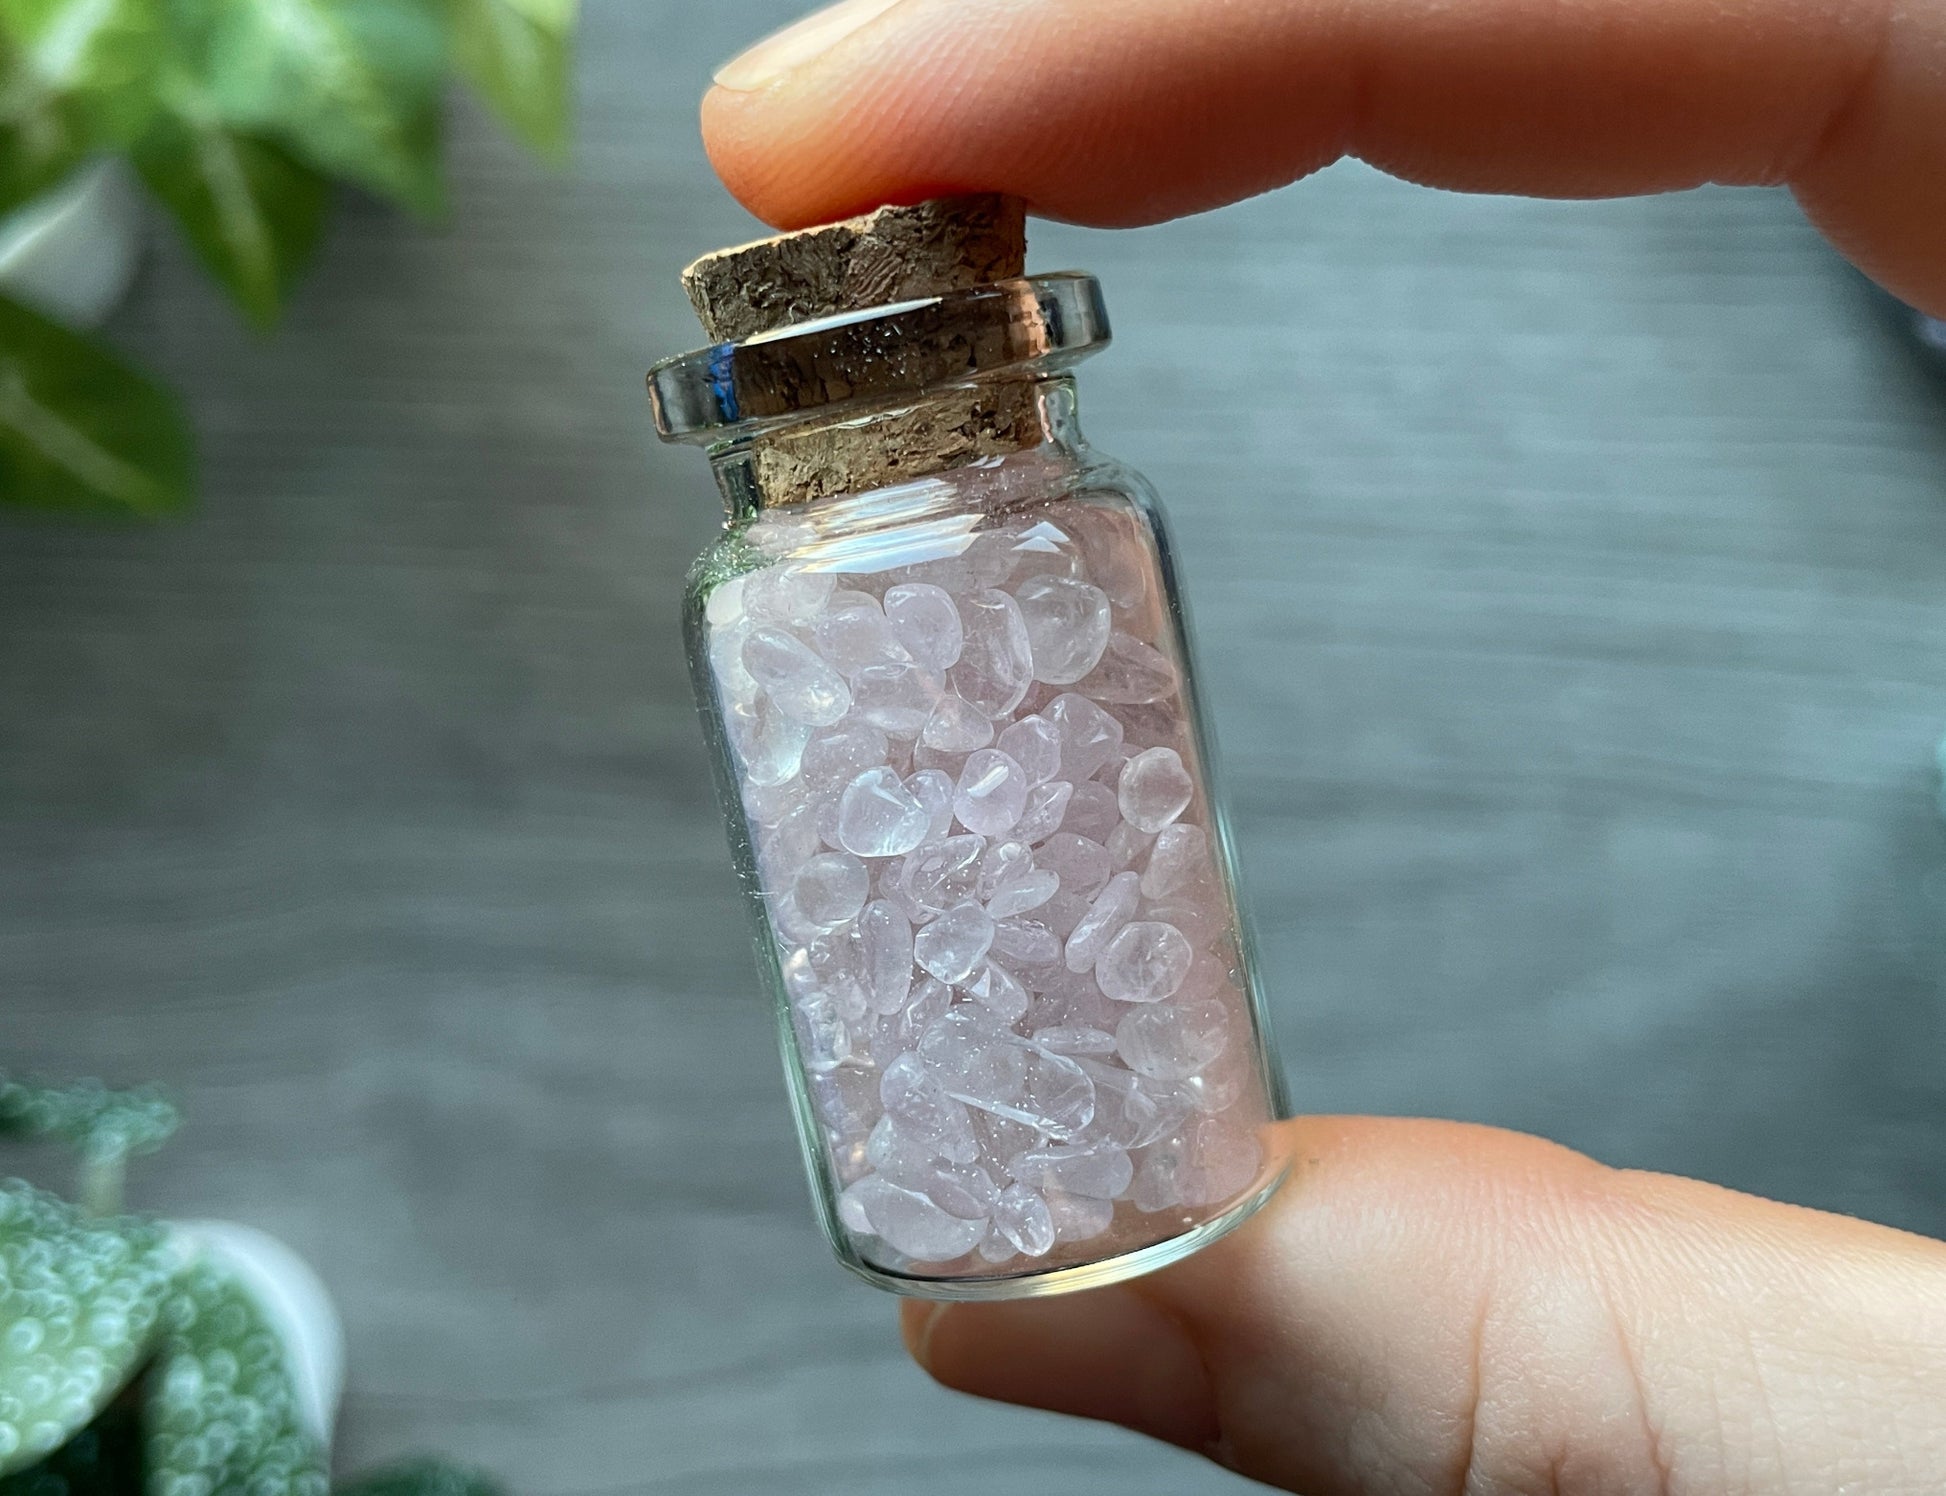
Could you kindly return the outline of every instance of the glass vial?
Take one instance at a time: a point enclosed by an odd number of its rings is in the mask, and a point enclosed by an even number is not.
[[[1020,1297],[1115,1281],[1174,1261],[1248,1217],[1283,1177],[1266,1127],[1282,1110],[1202,729],[1166,533],[1145,481],[1089,448],[1078,429],[1070,368],[1110,336],[1095,280],[1075,273],[1023,277],[1019,206],[991,197],[922,203],[705,257],[684,278],[715,345],[657,365],[649,379],[659,434],[706,445],[730,512],[725,530],[694,567],[685,604],[688,650],[740,874],[749,895],[818,1213],[841,1261],[882,1288],[936,1299]]]

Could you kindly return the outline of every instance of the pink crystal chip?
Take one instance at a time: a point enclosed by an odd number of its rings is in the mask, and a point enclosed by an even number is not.
[[[857,1252],[878,1267],[965,1278],[1033,1272],[1137,1250],[1229,1210],[1264,1171],[1259,1129],[1270,1118],[1231,906],[1183,698],[1180,660],[1156,559],[1133,512],[1074,503],[987,521],[959,549],[873,571],[853,560],[833,571],[795,559],[811,527],[758,520],[750,543],[775,561],[714,590],[704,602],[706,668],[713,672],[818,1137],[840,1191],[835,1209]]]

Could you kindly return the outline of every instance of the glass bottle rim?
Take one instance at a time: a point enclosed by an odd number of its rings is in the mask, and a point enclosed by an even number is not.
[[[816,319],[683,353],[652,366],[647,381],[654,422],[660,439],[714,445],[852,406],[876,405],[994,376],[1054,373],[1067,368],[1107,345],[1112,335],[1097,279],[1084,272],[1061,270]]]

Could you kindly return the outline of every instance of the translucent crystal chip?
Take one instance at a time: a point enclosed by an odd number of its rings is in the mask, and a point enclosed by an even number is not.
[[[926,809],[928,816],[927,842],[939,841],[949,834],[952,823],[953,779],[941,770],[921,768],[906,779],[906,788]]]
[[[1123,741],[1124,730],[1120,722],[1088,696],[1070,692],[1055,697],[1044,710],[1045,717],[1056,726],[1062,738],[1061,773],[1077,784],[1090,778],[1108,760]]]
[[[1179,1086],[1151,1080],[1092,1056],[1076,1059],[1096,1086],[1097,1114],[1084,1136],[1085,1142],[1135,1150],[1173,1132],[1193,1111],[1192,1101]]]
[[[1094,1112],[1093,1083],[1071,1058],[1037,1050],[984,1013],[962,1007],[949,1010],[922,1038],[919,1053],[928,1070],[939,1078],[949,1095],[969,1105],[1031,1126],[1060,1140],[1086,1127]]]
[[[1050,1026],[1033,1031],[1031,1040],[1036,1046],[1050,1052],[1072,1055],[1102,1056],[1112,1054],[1117,1046],[1113,1034],[1098,1029],[1068,1026]]]
[[[738,575],[729,577],[718,583],[710,590],[704,602],[704,619],[714,628],[721,629],[736,623],[745,617],[744,592],[746,577]]]
[[[851,1022],[863,1018],[870,1005],[863,972],[860,943],[853,927],[849,926],[822,934],[789,951],[780,963],[787,993],[794,1003],[819,994],[831,1002],[840,1016]]]
[[[957,693],[992,719],[1010,714],[1023,698],[1032,678],[1031,646],[1017,602],[1006,593],[989,587],[962,601],[960,610],[964,634],[961,656],[950,672],[950,680]]]
[[[852,1057],[853,1050],[851,1030],[832,997],[824,992],[814,991],[791,1003],[791,1014],[798,1043],[799,1056],[806,1069],[814,1073],[834,1070]]]
[[[878,600],[868,593],[853,591],[835,592],[810,627],[818,653],[835,669],[849,678],[868,666],[907,662],[910,656],[895,636]]]
[[[1123,823],[1114,791],[1103,784],[1092,782],[1076,782],[1060,829],[1105,846],[1115,827]]]
[[[1091,904],[1090,897],[1062,890],[1036,911],[1038,917],[1063,943],[1086,914]]]
[[[981,858],[976,896],[983,902],[990,900],[995,890],[1009,874],[1033,867],[1031,850],[1021,842],[1004,837],[991,841]]]
[[[1014,1182],[1000,1192],[992,1217],[994,1230],[1017,1251],[1031,1257],[1045,1256],[1055,1244],[1055,1225],[1046,1202],[1035,1190]]]
[[[1230,1019],[1223,1005],[1217,1001],[1206,999],[1187,1002],[1139,1006],[1131,1009],[1116,1027],[1118,1053],[1131,1069],[1159,1081],[1179,1081],[1201,1072],[1221,1056],[1230,1043]]]
[[[957,819],[971,832],[990,837],[1005,833],[1017,823],[1025,806],[1029,786],[1026,774],[1011,756],[997,749],[982,749],[969,754],[960,776],[953,802]]]
[[[765,568],[745,576],[742,599],[745,611],[753,617],[776,623],[795,623],[809,621],[823,609],[835,589],[836,577],[831,573],[792,562]]]
[[[1072,1195],[1060,1190],[1048,1190],[1044,1197],[1055,1227],[1057,1240],[1068,1242],[1091,1240],[1107,1231],[1112,1223],[1114,1214],[1113,1202],[1084,1196]]]
[[[1049,684],[1066,685],[1082,680],[1100,662],[1112,628],[1110,600],[1101,589],[1085,581],[1054,575],[1039,575],[1020,582],[1014,593],[1030,643],[1033,677]]]
[[[1194,784],[1179,754],[1171,748],[1152,748],[1139,753],[1130,760],[1120,776],[1117,789],[1118,804],[1125,820],[1142,831],[1156,833],[1176,819],[1188,805],[1194,793]]]
[[[1092,969],[1101,953],[1134,913],[1139,903],[1139,878],[1133,872],[1123,872],[1109,879],[1068,938],[1063,956],[1070,972],[1082,972]]]
[[[1153,833],[1144,831],[1123,820],[1116,827],[1104,844],[1110,858],[1111,866],[1118,872],[1131,868],[1149,849],[1155,838]]]
[[[864,969],[864,983],[868,1006],[881,1016],[902,1012],[910,998],[913,972],[913,929],[910,921],[900,909],[890,901],[880,899],[867,904],[859,919],[858,926]]]
[[[806,787],[815,792],[836,791],[863,771],[886,762],[888,739],[882,730],[856,717],[848,717],[838,723],[812,733],[803,751],[801,773]]]
[[[847,1067],[809,1075],[808,1088],[816,1115],[839,1136],[863,1138],[880,1112],[877,1076],[863,1068]]]
[[[1059,960],[1062,950],[1061,940],[1048,926],[1036,920],[1015,917],[996,921],[993,948],[996,953],[1024,967],[1041,967],[1051,965]]]
[[[989,960],[973,978],[964,984],[963,990],[997,1019],[1009,1025],[1017,1021],[1029,1010],[1030,996],[1018,980],[1001,965]]]
[[[899,1057],[915,1050],[927,1029],[948,1010],[952,1001],[951,989],[928,974],[921,978],[911,989],[907,1003],[899,1012],[881,1019],[871,1035],[870,1050],[874,1062],[888,1067]]]
[[[938,678],[914,663],[873,664],[860,669],[851,681],[856,714],[896,739],[909,740],[920,736],[942,698]]]
[[[1105,1200],[1117,1199],[1129,1189],[1135,1170],[1127,1152],[1117,1149],[1046,1145],[1026,1151],[1009,1161],[1008,1170],[1015,1180],[1042,1189],[1057,1189],[1070,1194]]]
[[[921,1192],[950,1214],[960,1218],[985,1223],[997,1205],[999,1189],[991,1175],[978,1164],[940,1161],[933,1164],[920,1185]]]
[[[1058,876],[1050,871],[1029,865],[1011,870],[996,882],[986,901],[989,914],[998,921],[1029,912],[1043,905],[1057,893],[1059,886]]]
[[[744,666],[781,712],[797,721],[813,727],[831,725],[845,716],[851,706],[851,694],[844,678],[795,636],[778,627],[761,627],[752,631],[744,643],[742,658]]]
[[[924,1032],[917,1052],[928,1072],[937,1077],[948,1094],[963,1103],[1006,1116],[1000,1109],[1019,1097],[1025,1078],[1026,1050],[1006,1038],[1004,1026],[980,1009],[961,1005],[951,1008]]]
[[[797,910],[812,923],[827,929],[842,924],[856,916],[862,907],[869,889],[869,877],[863,864],[854,856],[839,852],[821,854],[802,864],[792,885],[791,894]]]
[[[840,1199],[840,1216],[852,1229],[876,1235],[904,1255],[920,1262],[947,1262],[966,1255],[987,1232],[985,1219],[969,1220],[954,1216],[926,1196],[893,1183],[874,1173],[847,1187]]]
[[[1152,919],[1125,924],[1103,948],[1095,965],[1095,975],[1103,993],[1114,1001],[1149,1005],[1167,1000],[1179,991],[1192,963],[1194,952],[1189,940],[1173,925]],[[1117,875],[1132,878],[1132,874]]]
[[[989,1173],[971,1160],[958,1161],[939,1156],[936,1150],[914,1138],[889,1114],[874,1126],[863,1150],[864,1161],[893,1183],[924,1195],[956,1218],[985,1220],[997,1204],[999,1189]]]
[[[886,1117],[895,1122],[903,1133],[934,1156],[970,1163],[979,1157],[980,1147],[965,1106],[952,1098],[913,1053],[900,1054],[885,1066],[879,1080],[879,1096]]]
[[[733,622],[712,629],[709,635],[707,653],[718,688],[726,701],[747,702],[757,695],[760,688],[743,664],[742,651],[749,634],[759,625],[753,620],[743,617]]]
[[[1169,1092],[1192,1111],[1212,1114],[1225,1112],[1241,1099],[1250,1082],[1245,1063],[1235,1051],[1231,1051],[1203,1073],[1189,1077],[1171,1087]]]
[[[1019,718],[999,734],[996,747],[1021,765],[1030,785],[1037,786],[1053,779],[1060,769],[1062,744],[1059,729],[1043,715],[1031,714]]]
[[[1091,900],[1107,882],[1110,875],[1111,863],[1105,848],[1098,842],[1065,831],[1048,838],[1036,852],[1036,865],[1057,873],[1063,893]]]
[[[931,819],[925,807],[906,788],[897,772],[887,765],[865,770],[846,786],[836,808],[836,840],[843,849],[860,857],[884,857],[904,854],[923,844]]]
[[[1030,845],[1043,841],[1061,827],[1074,793],[1074,787],[1070,782],[1058,780],[1036,786],[1028,793],[1020,819],[1011,832],[1016,839]]]
[[[959,984],[979,968],[993,942],[995,923],[978,902],[969,900],[955,906],[921,928],[915,936],[914,948],[915,960],[931,975],[948,984]]]
[[[1178,822],[1164,827],[1157,836],[1141,884],[1142,893],[1151,900],[1164,898],[1180,890],[1200,890],[1213,876],[1207,834],[1202,827]]]
[[[974,1130],[981,1140],[982,1156],[988,1160],[1004,1160],[1045,1140],[1036,1129],[1016,1120],[976,1109],[972,1111]]]
[[[916,906],[930,916],[939,914],[974,897],[977,891],[980,860],[985,848],[985,839],[976,835],[964,834],[922,844],[907,857],[904,878],[905,891]]]
[[[1100,662],[1078,686],[1079,691],[1094,701],[1117,704],[1149,703],[1163,700],[1175,694],[1179,685],[1178,674],[1173,664],[1158,650],[1117,629],[1111,636]]]
[[[946,753],[963,754],[987,746],[994,740],[993,721],[981,710],[950,690],[939,697],[921,730],[919,739],[925,747]]]
[[[1077,509],[1068,519],[1069,528],[1076,534],[1089,577],[1106,592],[1116,609],[1131,609],[1141,602],[1150,590],[1149,580],[1155,560],[1134,516],[1102,506],[1089,506]]]
[[[883,612],[899,642],[916,662],[937,673],[943,673],[958,661],[963,643],[960,616],[950,594],[939,586],[923,583],[908,583],[888,588],[883,601]]]
[[[1176,1201],[1185,1206],[1204,1207],[1222,1204],[1245,1190],[1255,1180],[1264,1159],[1258,1138],[1222,1117],[1202,1116],[1187,1124],[1179,1133],[1152,1146],[1145,1167],[1152,1163],[1166,1168]]]
[[[768,882],[773,886],[787,885],[803,862],[819,853],[822,845],[818,827],[821,806],[815,803],[805,803],[789,813],[774,827],[760,830],[757,837],[760,859]]]
[[[749,703],[727,703],[724,712],[726,732],[743,777],[752,785],[777,786],[797,776],[813,728],[787,715],[770,698],[759,696]]]

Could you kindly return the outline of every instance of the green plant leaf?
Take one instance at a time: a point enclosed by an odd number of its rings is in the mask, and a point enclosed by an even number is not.
[[[138,1373],[96,1418],[53,1453],[32,1466],[0,1478],[0,1496],[129,1496],[142,1490],[144,1463],[142,1420],[146,1379]]]
[[[228,1274],[206,1259],[184,1268],[164,1309],[165,1333],[149,1383],[147,1415],[147,1496],[179,1496],[187,1491],[229,1496],[326,1496],[325,1451],[303,1426],[284,1346],[257,1304]]]
[[[287,293],[314,251],[322,232],[330,191],[328,181],[272,142],[173,115],[150,130],[132,151],[134,163],[149,189],[170,211],[205,267],[233,296],[259,328],[274,324]]]
[[[486,99],[511,129],[538,152],[556,160],[566,153],[571,112],[570,85],[571,47],[578,0],[446,0],[456,65],[464,78]]]
[[[55,1088],[10,1080],[0,1073],[0,1137],[59,1138],[78,1149],[82,1163],[81,1205],[92,1214],[107,1215],[119,1212],[126,1159],[158,1150],[178,1128],[180,1116],[176,1106],[152,1086],[117,1093],[93,1079]]]
[[[175,1258],[158,1227],[130,1218],[83,1218],[73,1207],[18,1181],[0,1181],[0,1368],[0,1476],[31,1466],[61,1447],[100,1413],[148,1358],[158,1338]]]
[[[180,507],[191,497],[191,436],[175,399],[102,346],[9,299],[0,296],[0,500],[56,508],[104,509],[152,515]]]
[[[56,185],[90,153],[123,145],[141,129],[152,109],[154,68],[158,59],[161,18],[154,0],[0,0],[0,211],[15,207]]]
[[[156,1151],[175,1132],[181,1119],[177,1107],[154,1086],[114,1092],[93,1079],[62,1086],[41,1086],[0,1076],[0,1137],[58,1138],[76,1146],[88,1157],[128,1156]]]
[[[440,169],[441,97],[448,62],[438,0],[176,0],[178,29],[206,115],[242,134],[275,140],[313,167],[364,185],[424,214],[438,213],[444,202]]]
[[[336,1487],[334,1496],[501,1496],[501,1487],[484,1473],[450,1464],[436,1459],[422,1458],[405,1461],[362,1476]]]

